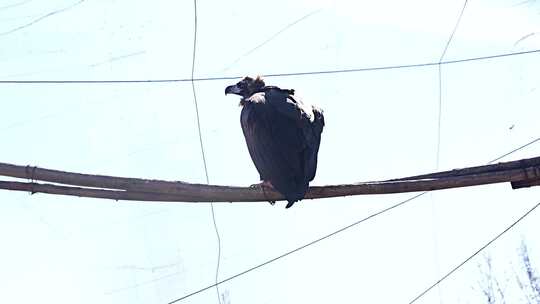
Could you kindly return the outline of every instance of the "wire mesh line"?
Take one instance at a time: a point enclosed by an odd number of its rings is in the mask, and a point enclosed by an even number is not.
[[[316,75],[333,74],[361,72],[378,71],[400,69],[408,69],[437,66],[488,60],[509,57],[531,54],[540,53],[540,49],[533,50],[499,54],[484,56],[467,58],[438,62],[385,66],[358,68],[314,71],[265,74],[259,75],[263,77],[280,77],[301,76]],[[245,75],[239,76],[231,76],[209,77],[193,78],[165,79],[129,80],[0,80],[0,84],[124,84],[147,83],[163,83],[213,81],[242,79]]]
[[[5,5],[0,7],[0,10],[10,9],[11,8],[23,5],[27,3],[33,1],[31,0],[25,0],[27,1],[23,1],[12,4]]]
[[[436,167],[438,169],[440,161],[441,134],[442,110],[442,62],[451,43],[463,16],[465,10],[467,5],[468,0],[465,0],[462,8],[455,25],[440,57],[438,66],[439,98],[438,124],[437,134],[438,134],[437,138]]]
[[[440,164],[440,150],[441,146],[442,116],[442,67],[440,63],[438,66],[438,94],[439,92],[438,101],[438,110],[437,129],[437,133],[436,154],[436,169],[438,169]]]
[[[294,249],[287,252],[281,255],[266,261],[262,263],[245,270],[232,276],[225,278],[217,283],[221,284],[246,274],[262,267],[285,257],[317,243],[329,238],[335,235],[360,224],[374,218],[379,215],[401,206],[415,199],[424,195],[429,192],[423,192],[393,205],[370,215],[364,218],[326,235],[319,238]],[[176,303],[205,291],[215,286],[217,284],[212,284],[184,296],[168,303],[169,304]]]
[[[273,40],[281,34],[283,33],[292,27],[317,13],[321,11],[323,9],[318,9],[307,14],[298,19],[282,28],[271,36],[248,51],[244,53],[237,58],[222,71],[227,71],[230,67],[237,63],[243,58],[248,56],[257,50]]]
[[[87,0],[81,0],[66,7],[61,8],[48,13],[37,18],[27,23],[3,32],[0,32],[0,36],[3,36],[11,34],[18,31],[29,27],[45,19],[63,12],[70,10],[86,1]]]
[[[438,171],[440,164],[441,144],[443,105],[443,95],[442,90],[443,86],[442,73],[442,67],[441,63],[443,60],[449,47],[458,28],[467,5],[467,0],[465,0],[453,29],[446,43],[442,53],[439,59],[438,70],[438,108],[437,131],[436,156],[436,168]],[[434,251],[435,275],[439,277],[440,269],[440,265],[438,247],[438,229],[433,221],[432,231]],[[435,219],[437,215],[437,208],[433,196],[431,196],[432,200],[431,206],[432,218]],[[439,287],[438,289],[439,303],[442,303],[442,293]]]
[[[194,14],[194,23],[193,46],[192,62],[191,77],[190,81],[191,83],[194,102],[196,114],[196,119],[201,152],[205,175],[207,185],[210,183],[207,164],[201,128],[199,111],[198,106],[196,90],[194,78],[196,61],[198,19],[197,6],[197,0],[193,0]],[[221,255],[221,239],[218,228],[216,220],[216,216],[213,203],[210,203],[211,215],[217,241],[217,247],[218,247],[216,268],[215,275],[215,285],[218,301],[219,304],[221,304],[221,300],[218,281],[220,265]]]
[[[441,62],[446,54],[447,51],[451,43],[463,16],[465,10],[467,5],[468,0],[465,0],[456,23],[450,36],[446,44],[443,52],[439,60],[439,62]]]
[[[540,141],[540,137],[539,137],[509,152],[504,154],[501,156],[494,159],[487,163],[490,164],[491,164],[501,159],[518,151],[535,143]]]
[[[540,205],[539,201],[538,203],[521,216],[510,225],[497,235],[486,243],[476,251],[459,264],[453,268],[446,274],[430,286],[423,291],[411,301],[408,303],[410,304],[414,303],[426,294],[432,289],[437,286],[443,281],[463,266],[481,252],[489,246],[496,241],[503,235],[511,229],[525,218],[531,213]]]

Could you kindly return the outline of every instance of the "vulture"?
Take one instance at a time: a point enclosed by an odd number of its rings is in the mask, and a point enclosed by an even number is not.
[[[294,95],[294,89],[284,89],[274,86],[266,86],[264,81],[259,77],[254,78],[246,77],[234,85],[226,87],[225,94],[235,94],[241,96],[240,105],[242,107],[240,119],[243,132],[251,159],[260,175],[261,183],[252,186],[268,187],[275,190],[284,196],[288,203],[285,208],[290,208],[295,202],[303,199],[311,182],[315,177],[317,165],[317,159],[324,122],[324,117],[321,110],[305,103]]]

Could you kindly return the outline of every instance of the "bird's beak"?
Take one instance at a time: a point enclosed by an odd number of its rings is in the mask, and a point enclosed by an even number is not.
[[[236,94],[241,95],[241,89],[236,85],[232,85],[227,87],[226,87],[225,91],[225,95],[230,94]]]

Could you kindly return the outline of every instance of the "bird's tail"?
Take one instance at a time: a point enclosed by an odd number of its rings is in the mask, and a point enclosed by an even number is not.
[[[287,209],[293,206],[293,204],[297,201],[288,201],[288,202],[285,208]]]
[[[299,189],[297,189],[296,193],[292,194],[293,195],[290,194],[285,197],[288,202],[285,208],[287,209],[293,206],[294,203],[299,201],[303,199],[304,198],[309,186],[307,182],[305,182],[305,184]]]

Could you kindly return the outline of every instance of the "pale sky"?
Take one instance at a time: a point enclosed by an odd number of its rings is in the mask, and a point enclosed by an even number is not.
[[[209,204],[125,202],[0,191],[0,231],[0,301],[4,303],[167,303],[215,282],[217,244]],[[219,286],[229,303],[407,303],[540,201],[540,187],[512,191],[508,183],[434,192],[257,270]],[[86,173],[194,182],[205,182],[190,82],[173,83],[121,84],[0,84],[2,107],[0,162]],[[263,2],[241,1],[198,1],[198,38],[195,77],[238,76],[357,68],[432,62],[438,61],[464,3],[460,1],[312,1],[304,0]],[[44,1],[0,0],[0,80],[92,80],[179,79],[190,78],[193,35],[193,1],[64,0]],[[402,177],[436,170],[439,102],[438,67],[410,69],[267,78],[266,83],[296,90],[298,95],[324,109],[326,120],[314,186]],[[538,129],[540,64],[539,53],[442,66],[442,100],[440,170],[481,165],[540,136]],[[285,211],[284,204],[250,203],[215,204],[216,219],[222,242],[220,278],[230,277],[414,195],[403,194],[307,200]],[[540,49],[540,6],[539,2],[471,0],[445,56],[448,60]],[[203,137],[211,184],[244,186],[257,182],[258,175],[248,155],[240,127],[238,98],[223,95],[224,88],[236,80],[196,82]],[[539,215],[536,211],[488,249],[502,279],[518,268],[517,249],[523,237],[530,247],[532,262],[540,266]],[[479,255],[416,303],[479,303],[482,294],[477,290]],[[540,142],[502,159],[506,161],[540,156]],[[180,303],[218,303],[215,288]],[[521,295],[510,293],[508,302],[519,303]]]

